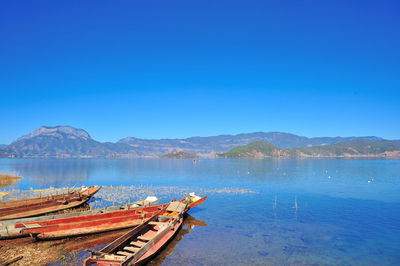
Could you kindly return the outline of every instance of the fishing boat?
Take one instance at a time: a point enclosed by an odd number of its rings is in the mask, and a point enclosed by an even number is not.
[[[191,233],[192,229],[198,226],[207,226],[206,222],[204,221],[197,220],[189,214],[186,214],[181,228],[177,234],[168,242],[158,254],[157,252],[157,256],[152,258],[151,260],[152,260],[151,264],[156,265],[161,265],[166,258],[172,253],[173,253],[179,242],[183,239],[184,239],[185,235]]]
[[[139,225],[167,206],[169,204],[162,204],[153,206],[140,208],[134,208],[128,207],[128,209],[122,210],[114,210],[101,212],[94,214],[76,216],[65,218],[44,220],[40,221],[33,221],[21,223],[17,223],[13,226],[20,230],[22,234],[29,235],[37,239],[45,240],[97,233],[133,227]],[[205,200],[206,197],[202,198],[195,195],[188,196],[188,198],[192,199],[189,208],[196,206]],[[188,199],[186,198],[180,200],[180,203]]]
[[[121,212],[121,215],[125,210],[138,209],[146,207],[153,206],[159,203],[161,199],[154,196],[150,196],[146,198],[132,203],[119,206],[114,206],[100,209],[96,209],[78,212],[68,213],[53,215],[49,215],[37,217],[25,218],[14,219],[10,220],[0,221],[0,239],[4,239],[11,238],[27,236],[30,234],[34,237],[34,233],[27,229],[37,228],[41,226],[45,226],[50,224],[50,222],[61,225],[62,223],[66,223],[68,222],[72,223],[80,221],[81,222],[85,220],[85,218],[79,220],[78,217],[83,217],[91,215],[102,214],[114,212]],[[72,218],[74,219],[64,220],[67,218]],[[46,232],[45,228],[43,231]]]
[[[80,205],[88,201],[94,194],[98,192],[99,188],[100,187],[95,186],[91,187],[85,187],[80,189],[65,193],[61,194],[29,199],[4,202],[0,202],[0,220],[15,219],[19,218],[35,216],[57,211],[79,206]]]
[[[194,198],[190,195],[182,201],[173,201],[168,204],[158,212],[148,219],[143,223],[117,239],[99,251],[92,251],[90,257],[84,261],[84,265],[114,266],[121,265],[139,265],[148,261],[159,252],[178,231],[182,224],[184,219],[184,215],[192,206],[196,206],[204,202],[206,197],[200,198],[196,194]]]
[[[64,248],[65,246],[65,251],[69,253],[74,251],[78,252],[78,251],[90,249],[106,245],[125,234],[132,229],[123,229],[119,230],[84,236],[77,238],[71,238],[62,243]],[[183,222],[182,227],[177,234],[165,247],[162,252],[157,255],[157,261],[163,260],[167,255],[171,253],[179,240],[183,239],[184,235],[188,234],[194,227],[199,226],[207,226],[205,221],[196,220],[195,218],[188,214],[186,214]],[[186,226],[186,228],[183,227]]]

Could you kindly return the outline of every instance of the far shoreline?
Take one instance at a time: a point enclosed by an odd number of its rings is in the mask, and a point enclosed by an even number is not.
[[[216,156],[205,156],[203,157],[199,156],[195,158],[199,161],[203,160],[216,159],[279,159],[341,159],[391,159],[396,160],[400,159],[400,156],[378,156],[360,155],[355,156],[278,156]],[[1,157],[0,160],[125,160],[148,159],[152,159],[175,160],[193,160],[193,157],[170,157],[154,156],[125,158],[105,157],[88,157],[83,157]]]

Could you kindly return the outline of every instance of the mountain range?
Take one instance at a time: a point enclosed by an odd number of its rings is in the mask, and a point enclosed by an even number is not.
[[[216,155],[220,157],[400,157],[400,142],[396,141],[384,140],[364,139],[360,138],[328,145],[314,146],[310,147],[290,148],[282,149],[270,143],[261,141],[257,141],[243,146],[239,146],[232,149],[225,153]]]
[[[175,151],[179,151],[196,154],[202,156],[213,156],[217,153],[224,153],[236,147],[259,141],[266,142],[276,146],[280,149],[320,147],[354,140],[363,139],[378,142],[386,140],[374,136],[360,137],[323,137],[309,138],[288,133],[278,132],[265,132],[247,133],[235,135],[224,135],[205,137],[193,137],[182,139],[143,139],[132,137],[123,138],[115,143],[111,142],[100,142],[93,139],[85,130],[76,128],[69,126],[57,126],[53,127],[45,126],[41,126],[36,130],[29,134],[19,138],[15,141],[8,145],[0,146],[0,157],[35,158],[126,158],[149,157],[158,157]]]

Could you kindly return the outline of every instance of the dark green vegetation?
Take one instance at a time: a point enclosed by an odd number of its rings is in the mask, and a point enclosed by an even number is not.
[[[221,157],[257,157],[270,156],[277,157],[281,156],[298,157],[318,157],[322,156],[329,157],[341,157],[364,156],[400,156],[400,143],[397,141],[364,139],[355,139],[353,140],[347,141],[334,144],[308,147],[281,149],[267,142],[254,142],[247,145],[234,148],[227,152],[222,154],[217,155]]]
[[[230,150],[226,153],[221,155],[228,157],[245,156],[273,156],[273,154],[279,151],[278,147],[270,143],[261,141],[256,141],[244,146],[242,146],[236,147]]]
[[[161,156],[161,157],[168,158],[192,158],[199,157],[196,154],[184,152],[182,151],[174,151],[176,152],[172,152]]]
[[[314,156],[342,156],[373,155],[388,155],[392,152],[400,151],[400,143],[395,141],[381,140],[380,141],[364,139],[355,140],[324,146],[306,147],[294,149],[288,149],[289,154],[294,155],[303,153],[307,155]]]
[[[276,156],[281,155],[282,150],[290,154],[289,155],[301,152],[308,154],[331,154],[324,149],[320,150],[317,146],[327,146],[353,140],[359,140],[362,138],[356,137],[350,137],[346,138],[338,137],[309,138],[281,132],[259,132],[246,134],[213,136],[209,137],[195,137],[183,139],[141,139],[130,137],[122,139],[116,143],[108,142],[103,143],[92,139],[88,133],[84,130],[66,126],[48,127],[42,126],[31,133],[18,139],[9,145],[4,145],[0,146],[0,157],[35,158],[124,158],[147,157],[158,157],[166,154],[173,150],[179,150],[186,153],[190,153],[205,157],[212,156],[216,153],[224,153],[233,148],[249,144],[255,142],[267,142],[276,146],[271,146],[260,144],[263,147],[250,147],[250,154],[243,156],[250,156],[253,151],[258,151],[268,156]],[[331,148],[330,152],[337,155],[344,148],[339,145],[335,148]],[[363,137],[362,139],[374,141],[384,141],[379,137]],[[235,153],[242,154],[241,150],[234,150],[226,156],[236,156]],[[367,152],[357,146],[358,152],[354,153]],[[307,148],[295,148],[298,147],[306,147],[312,146],[311,150]]]

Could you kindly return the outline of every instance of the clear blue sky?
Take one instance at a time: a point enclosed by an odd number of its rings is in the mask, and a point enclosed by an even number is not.
[[[392,139],[400,139],[400,1],[216,1],[1,1],[0,6],[0,143],[6,144],[42,125],[69,125],[87,130],[92,137],[101,141],[114,141],[127,136],[146,138],[175,138],[261,131],[282,131],[308,136],[348,136],[375,135]]]

